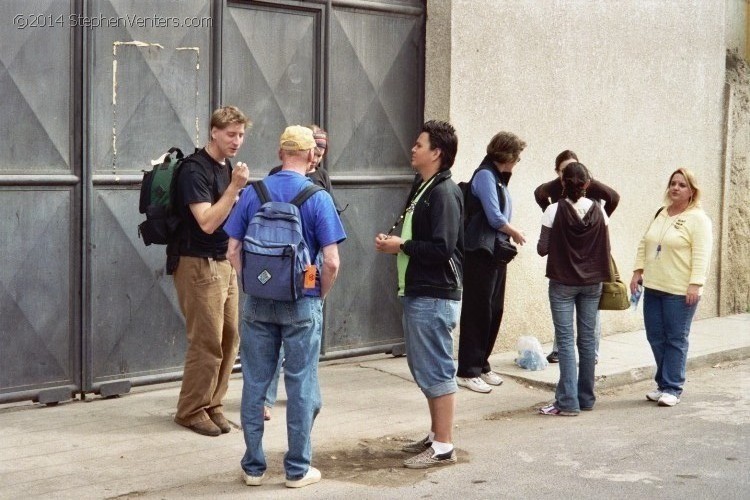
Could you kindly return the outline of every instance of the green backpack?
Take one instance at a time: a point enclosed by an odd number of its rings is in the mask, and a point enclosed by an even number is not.
[[[182,151],[178,148],[172,147],[163,158],[162,162],[154,166],[151,171],[145,171],[140,191],[139,212],[146,215],[146,220],[138,225],[138,234],[147,246],[152,244],[165,245],[177,239],[181,219],[174,203],[176,192],[176,179],[184,158]]]

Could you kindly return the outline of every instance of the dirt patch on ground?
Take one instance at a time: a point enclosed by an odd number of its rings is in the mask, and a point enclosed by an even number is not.
[[[337,447],[316,449],[314,462],[316,467],[325,472],[326,479],[330,479],[349,482],[371,486],[399,487],[416,484],[429,478],[430,474],[440,469],[413,470],[403,467],[402,461],[412,455],[400,451],[401,447],[414,439],[401,436],[390,436],[374,439],[364,439],[351,443],[337,443]],[[460,449],[456,449],[460,463],[470,462],[470,454]]]
[[[376,487],[400,487],[414,485],[429,479],[430,475],[442,469],[442,467],[418,470],[405,468],[401,462],[413,455],[400,451],[403,445],[413,441],[414,437],[398,436],[386,436],[382,438],[338,441],[329,446],[315,444],[314,449],[313,465],[321,471],[325,480],[334,480]],[[283,452],[266,452],[267,478],[268,483],[280,482],[284,481]],[[456,448],[459,463],[471,462],[471,454],[460,448]],[[221,479],[230,483],[236,480],[236,473],[220,475]]]

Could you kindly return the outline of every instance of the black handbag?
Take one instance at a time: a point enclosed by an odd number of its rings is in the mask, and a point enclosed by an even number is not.
[[[512,261],[517,256],[517,247],[508,240],[500,239],[496,239],[494,246],[494,253],[493,257],[496,265],[505,265]]]
[[[512,261],[517,254],[517,247],[508,240],[496,238],[497,232],[489,225],[483,212],[481,211],[474,214],[469,221],[465,229],[464,236],[464,246],[466,254],[473,253],[478,253],[486,258],[491,258],[496,265],[505,265]]]

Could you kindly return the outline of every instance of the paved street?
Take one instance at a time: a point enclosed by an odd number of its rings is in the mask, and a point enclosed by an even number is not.
[[[535,408],[551,399],[558,365],[532,373],[513,364],[514,352],[496,353],[490,358],[494,369],[504,375],[506,383],[485,395],[462,389],[458,392],[455,437],[460,463],[440,470],[414,471],[401,467],[405,455],[399,451],[404,441],[421,437],[430,423],[426,403],[408,371],[406,359],[380,355],[322,363],[320,373],[324,407],[313,431],[314,465],[323,471],[323,482],[294,492],[283,487],[282,457],[286,447],[284,388],[265,432],[264,444],[270,466],[264,486],[249,489],[241,482],[239,462],[245,447],[239,425],[242,376],[233,376],[224,406],[233,430],[217,438],[202,437],[173,423],[180,383],[139,387],[119,398],[106,399],[94,395],[50,407],[28,402],[0,406],[0,499],[43,498],[99,499],[106,498],[308,498],[460,498],[464,500],[491,498],[750,498],[749,457],[750,393],[750,314],[695,321],[691,334],[687,382],[683,402],[675,408],[660,408],[646,401],[643,394],[652,389],[653,360],[643,330],[609,335],[602,342],[603,353],[597,368],[597,409],[572,418],[535,415]]]
[[[137,498],[180,498],[192,496],[222,498],[239,498],[251,493],[253,498],[303,497],[308,498],[585,498],[750,499],[750,362],[746,360],[707,367],[690,373],[682,403],[673,408],[662,408],[645,400],[644,394],[653,387],[650,382],[642,382],[603,393],[594,411],[574,418],[537,416],[527,409],[459,423],[455,440],[460,448],[459,465],[429,472],[409,471],[398,467],[403,454],[396,452],[398,441],[384,439],[362,440],[357,443],[328,443],[318,448],[316,463],[328,480],[297,493],[285,491],[280,483],[251,489],[238,484],[236,471],[218,475],[211,480],[162,491],[150,491]]]

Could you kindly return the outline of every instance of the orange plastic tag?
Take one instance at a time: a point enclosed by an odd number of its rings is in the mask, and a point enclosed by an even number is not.
[[[311,264],[306,267],[304,278],[304,289],[312,289],[315,287],[316,269],[316,265]]]

